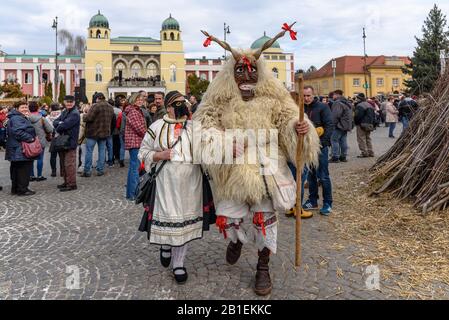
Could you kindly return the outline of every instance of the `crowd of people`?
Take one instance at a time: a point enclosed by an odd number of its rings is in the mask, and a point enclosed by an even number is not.
[[[134,200],[139,176],[140,164],[137,155],[143,138],[150,125],[165,115],[164,92],[149,94],[143,90],[128,97],[122,96],[107,100],[103,93],[95,93],[91,103],[75,105],[75,98],[69,95],[65,97],[62,105],[56,103],[39,105],[36,101],[20,101],[9,107],[3,105],[0,109],[0,148],[5,148],[5,159],[10,162],[11,193],[18,196],[28,196],[36,194],[29,187],[31,182],[39,182],[47,180],[43,173],[44,163],[46,152],[50,155],[49,159],[52,178],[57,176],[59,157],[59,170],[64,182],[56,187],[62,192],[77,190],[77,173],[84,178],[91,178],[93,169],[93,153],[96,145],[98,154],[95,170],[96,176],[104,175],[106,165],[111,169],[116,163],[125,168],[125,151],[128,150],[130,158],[126,195],[127,199]],[[32,142],[38,140],[42,150],[37,157],[28,158],[24,156],[23,144]],[[51,147],[60,136],[67,137],[66,146],[61,151]],[[195,97],[191,96],[192,105],[188,102],[189,108],[195,107],[194,112],[198,104]]]
[[[306,181],[309,189],[309,198],[303,203],[302,218],[309,218],[313,216],[312,211],[318,210],[323,215],[329,215],[332,211],[332,186],[329,171],[329,163],[341,163],[348,162],[348,134],[356,128],[357,142],[361,153],[357,158],[371,158],[375,156],[371,138],[371,133],[382,124],[389,128],[389,138],[395,138],[394,131],[398,122],[402,123],[404,132],[408,127],[411,119],[418,109],[417,98],[404,95],[396,97],[392,95],[382,102],[377,98],[368,98],[362,93],[358,94],[353,98],[345,98],[343,90],[337,90],[324,97],[315,96],[313,87],[307,85],[304,89],[305,112],[313,123],[320,138],[321,148],[318,166],[312,169],[305,169],[302,175],[302,181]],[[319,193],[319,186],[322,187],[323,205],[320,209],[318,205]],[[291,216],[295,213],[293,209],[287,212],[287,216]],[[295,177],[296,172],[291,163],[290,166]]]
[[[136,199],[140,174],[158,167],[157,190],[152,206],[153,224],[150,239],[151,243],[160,244],[160,259],[163,266],[168,267],[173,260],[173,273],[178,284],[187,281],[187,272],[184,266],[188,242],[201,238],[204,226],[202,218],[203,212],[201,189],[203,184],[201,167],[193,164],[191,119],[200,104],[195,96],[188,98],[177,92],[149,94],[143,90],[129,97],[119,96],[114,100],[109,100],[101,93],[96,93],[92,99],[92,104],[83,104],[76,106],[74,96],[66,96],[62,107],[57,104],[39,106],[36,102],[19,101],[11,108],[0,108],[0,133],[6,152],[6,160],[10,161],[11,193],[18,196],[28,196],[36,194],[29,187],[30,181],[44,181],[43,170],[45,155],[49,147],[52,176],[56,177],[57,169],[56,161],[59,156],[60,174],[64,182],[56,187],[62,192],[77,190],[77,173],[83,178],[91,178],[93,171],[93,154],[95,147],[99,150],[95,170],[96,176],[104,176],[106,165],[112,167],[117,163],[124,168],[125,150],[129,152],[129,163],[125,195],[130,202]],[[304,169],[302,176],[304,197],[304,181],[308,184],[309,195],[302,200],[301,218],[310,218],[315,210],[326,216],[331,214],[333,205],[332,186],[329,170],[329,163],[348,162],[347,134],[356,128],[358,144],[361,152],[359,158],[375,157],[370,135],[382,122],[390,127],[389,135],[393,138],[396,122],[401,121],[405,129],[418,106],[413,99],[404,97],[398,102],[392,96],[382,103],[375,99],[367,99],[364,94],[359,94],[353,99],[345,99],[343,91],[337,90],[325,98],[316,97],[313,87],[306,86],[304,90],[305,112],[316,130],[320,149],[317,164]],[[238,259],[242,245],[239,230],[234,234],[223,225],[223,231],[227,230],[232,240],[228,248],[227,259],[233,265]],[[263,221],[275,221],[272,205],[264,207],[264,202],[256,209],[251,207]],[[24,155],[24,144],[31,143],[38,140],[41,147],[40,154],[30,158]],[[268,249],[269,244],[264,237],[263,244],[266,248],[259,252],[261,266],[267,266],[269,251],[275,251],[275,247]],[[260,279],[262,272],[256,282],[263,287],[258,292],[262,294],[271,290],[269,278]],[[308,124],[298,123],[295,128],[298,135],[309,133]],[[236,209],[227,202],[228,207],[219,207],[220,213]],[[238,227],[240,220],[231,215],[229,219]],[[319,207],[319,185],[322,189],[322,208]],[[297,215],[293,209],[287,212],[287,216]],[[294,165],[290,163],[291,172],[296,175]],[[216,224],[225,221],[221,215]],[[239,151],[234,149],[234,158]]]

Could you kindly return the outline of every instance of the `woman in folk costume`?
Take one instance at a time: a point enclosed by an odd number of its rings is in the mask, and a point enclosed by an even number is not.
[[[296,163],[296,148],[298,135],[304,135],[303,159],[306,165],[317,164],[320,147],[319,138],[310,120],[299,122],[299,109],[282,83],[274,77],[267,67],[262,56],[263,51],[271,47],[274,42],[288,31],[293,39],[296,33],[285,23],[282,31],[257,50],[236,50],[206,32],[201,31],[208,37],[203,46],[207,46],[213,41],[232,53],[232,57],[210,85],[192,119],[201,122],[203,131],[207,130],[208,136],[202,139],[203,165],[210,175],[217,217],[217,225],[224,236],[230,239],[226,254],[226,261],[232,265],[237,262],[241,254],[242,245],[249,240],[255,241],[259,257],[256,274],[255,293],[259,295],[267,295],[271,292],[272,286],[269,270],[269,257],[271,252],[276,253],[277,243],[277,211],[293,208],[296,198],[296,185],[287,167],[287,160]],[[289,193],[288,200],[291,206],[283,209],[275,208],[276,190],[280,185],[275,179],[275,175],[261,175],[260,168],[267,164],[263,158],[257,159],[255,164],[213,164],[217,151],[218,140],[229,142],[229,135],[224,134],[231,129],[277,130],[277,138],[276,142],[279,173],[284,173],[283,180],[290,179],[289,184],[293,185],[294,191]],[[234,141],[233,148],[234,158],[248,155],[250,147],[238,148]],[[247,217],[250,224],[247,231],[244,222]],[[269,144],[268,140],[262,147],[267,148]]]
[[[150,243],[161,245],[160,256],[162,265],[167,268],[173,259],[173,272],[177,283],[185,283],[187,279],[187,272],[184,266],[184,260],[187,253],[187,243],[202,238],[203,228],[203,212],[202,175],[200,165],[193,165],[192,144],[192,123],[188,118],[190,114],[184,98],[178,91],[173,91],[166,94],[165,103],[167,111],[166,115],[152,124],[146,133],[139,152],[138,157],[145,165],[145,170],[149,173],[155,164],[158,169],[164,160],[168,160],[163,166],[156,179],[156,193],[154,207],[152,214],[150,238]]]

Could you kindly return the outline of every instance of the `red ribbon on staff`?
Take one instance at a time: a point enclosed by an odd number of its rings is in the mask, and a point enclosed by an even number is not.
[[[208,47],[211,43],[212,42],[212,38],[210,37],[208,37],[203,44],[204,47]]]
[[[290,26],[286,23],[284,23],[282,29],[286,31],[289,31],[291,39],[293,40],[297,40],[297,36],[296,38],[297,32],[293,30],[292,30]]]
[[[242,61],[243,59],[243,63],[247,66],[248,70],[248,72],[251,72],[251,63],[249,59],[245,56],[243,56]]]

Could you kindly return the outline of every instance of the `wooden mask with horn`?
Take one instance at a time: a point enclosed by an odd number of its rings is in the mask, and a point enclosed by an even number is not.
[[[206,47],[210,45],[212,41],[217,43],[223,48],[231,53],[235,61],[234,70],[234,77],[241,94],[243,100],[248,101],[255,97],[254,90],[258,81],[258,74],[257,61],[261,56],[264,51],[268,49],[274,44],[276,40],[284,36],[288,30],[292,39],[296,41],[296,32],[291,29],[296,22],[292,23],[294,24],[289,25],[285,23],[282,28],[282,31],[273,38],[264,43],[260,48],[253,51],[252,54],[246,55],[241,53],[234,49],[227,43],[218,39],[207,32],[202,30],[201,31],[207,38],[203,45]]]

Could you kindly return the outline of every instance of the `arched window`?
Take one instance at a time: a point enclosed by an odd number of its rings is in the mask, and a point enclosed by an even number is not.
[[[109,32],[105,31],[105,39],[109,38],[108,37],[108,33]]]
[[[173,40],[171,41],[175,40],[175,37],[173,32],[171,32],[170,35],[170,40]]]
[[[97,64],[96,66],[96,70],[95,81],[98,82],[102,82],[102,66],[101,64]]]
[[[178,42],[180,39],[180,34],[178,33],[177,38]]]
[[[99,30],[97,30],[96,35],[97,40],[98,39],[101,38],[101,31]]]
[[[167,35],[164,31],[164,40],[167,40]]]
[[[47,73],[43,73],[42,75],[42,79],[44,83],[48,82],[48,74]]]
[[[158,75],[158,69],[156,63],[152,62],[150,62],[147,67],[147,73],[148,77],[154,77]]]
[[[90,38],[93,38],[93,31],[91,29],[90,34]]]
[[[170,82],[176,82],[176,66],[172,64],[170,67]]]
[[[279,77],[279,73],[277,68],[273,68],[272,71],[274,77],[277,78]]]
[[[124,71],[126,67],[124,63],[122,62],[118,62],[115,67],[115,73],[114,71],[115,76],[119,77],[119,71],[122,71],[122,76],[126,76],[124,75]]]
[[[141,76],[141,72],[142,68],[140,64],[136,62],[131,66],[131,76],[134,77],[139,77]]]

